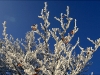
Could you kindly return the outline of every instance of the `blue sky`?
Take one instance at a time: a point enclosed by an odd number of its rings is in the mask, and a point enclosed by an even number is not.
[[[75,19],[77,19],[77,25],[79,29],[79,30],[76,34],[73,40],[72,39],[72,44],[74,45],[77,39],[77,37],[80,37],[80,45],[85,48],[88,46],[94,46],[85,38],[89,37],[94,40],[99,38],[100,36],[99,29],[100,31],[100,1],[46,1],[48,4],[48,9],[50,12],[50,16],[49,20],[51,24],[49,28],[51,29],[53,27],[57,28],[58,26],[60,29],[60,23],[53,18],[55,16],[60,17],[60,13],[66,13],[66,7],[69,6],[70,8],[70,14],[69,16]],[[42,20],[38,18],[38,14],[39,16],[41,12],[41,10],[44,6],[44,1],[0,1],[0,24],[1,22],[0,29],[0,38],[2,38],[2,32],[3,28],[2,25],[3,21],[7,20],[7,32],[8,34],[12,34],[15,39],[18,37],[19,39],[22,38],[24,39],[25,35],[27,31],[31,31],[31,25],[34,24],[38,24],[39,29],[40,27],[40,22],[44,22]],[[86,73],[94,72],[94,74],[100,74],[100,47],[94,54],[92,59],[93,63],[90,67],[88,72]],[[68,31],[70,31],[74,26],[74,20],[73,22],[72,20],[71,25]],[[50,48],[52,51],[53,44],[51,44]],[[56,43],[52,39],[50,43]],[[78,48],[76,51],[79,50]]]

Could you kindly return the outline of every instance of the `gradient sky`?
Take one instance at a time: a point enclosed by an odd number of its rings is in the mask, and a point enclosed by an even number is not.
[[[89,37],[94,40],[100,38],[100,32],[99,34],[100,28],[100,1],[46,1],[48,3],[48,9],[50,12],[50,16],[49,21],[51,24],[49,28],[51,29],[53,27],[57,28],[58,26],[60,29],[60,23],[53,18],[54,16],[59,17],[60,17],[60,13],[66,13],[66,7],[69,6],[70,8],[70,14],[69,16],[75,19],[77,19],[77,25],[79,29],[79,30],[76,34],[73,40],[72,41],[73,46],[77,40],[77,37],[80,37],[80,46],[84,47],[85,49],[88,46],[93,46],[87,39],[87,37]],[[42,20],[38,18],[38,14],[39,16],[41,12],[41,10],[44,6],[44,1],[0,1],[0,34],[0,38],[2,38],[2,33],[3,27],[2,25],[3,21],[7,21],[7,32],[8,34],[12,34],[15,39],[18,37],[19,39],[23,38],[24,39],[27,31],[31,31],[31,25],[34,24],[38,24],[39,29],[40,27],[40,22],[42,22]],[[93,74],[100,74],[100,47],[94,54],[92,60],[90,60],[94,63],[90,66],[88,73],[87,71],[87,74],[93,72],[95,73]],[[74,26],[74,19],[71,23],[71,25],[68,31],[70,31]],[[54,40],[51,40],[50,43],[53,43],[53,44],[51,44],[50,49],[53,50],[53,45],[55,43]],[[76,51],[78,50],[80,49],[76,49]]]

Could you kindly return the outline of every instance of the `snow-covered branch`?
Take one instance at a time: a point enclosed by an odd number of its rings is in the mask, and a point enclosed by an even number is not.
[[[41,29],[44,31],[40,31],[40,29],[38,29],[38,24],[33,24],[33,26],[31,26],[32,30],[27,32],[25,38],[25,40],[21,39],[20,41],[17,37],[16,41],[11,34],[9,38],[7,37],[9,36],[6,32],[6,21],[4,21],[3,25],[4,31],[3,29],[3,34],[4,38],[0,40],[0,72],[3,71],[3,73],[9,70],[9,72],[13,72],[12,73],[11,75],[18,75],[16,74],[23,75],[77,75],[82,73],[84,69],[87,65],[91,65],[87,62],[93,57],[93,54],[97,49],[100,45],[100,38],[94,41],[89,38],[87,38],[88,40],[94,44],[94,50],[93,47],[86,47],[86,49],[80,46],[79,43],[82,40],[79,40],[79,36],[74,46],[71,42],[74,37],[74,36],[79,29],[76,24],[76,18],[73,30],[71,30],[71,32],[66,32],[69,27],[70,27],[70,23],[72,22],[73,18],[69,17],[69,7],[68,5],[66,11],[67,13],[65,14],[61,13],[60,16],[60,18],[54,17],[58,22],[59,20],[62,30],[59,28],[55,28],[49,29],[50,23],[48,20],[49,20],[49,12],[47,9],[47,4],[45,1],[45,5],[41,12],[41,16],[37,16],[42,19],[43,19],[44,23],[40,23]],[[51,36],[56,42],[54,45],[54,53],[49,51],[50,50],[49,47],[50,47],[49,40]],[[75,50],[77,46],[78,46],[80,50],[80,54],[76,54]],[[39,37],[35,37],[35,33],[39,35]],[[64,19],[65,20],[64,18],[66,18],[67,22],[65,23]],[[2,66],[3,69],[1,69]],[[93,75],[93,73],[90,74]],[[67,33],[67,35],[65,34]]]

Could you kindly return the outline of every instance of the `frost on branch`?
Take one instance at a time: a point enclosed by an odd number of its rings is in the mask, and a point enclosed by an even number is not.
[[[47,9],[47,4],[45,1],[45,5],[41,12],[41,16],[37,16],[42,19],[43,19],[44,23],[40,23],[40,25],[42,30],[41,32],[38,28],[39,25],[37,24],[33,24],[35,25],[31,26],[32,30],[27,32],[25,37],[25,41],[24,39],[19,40],[18,38],[16,39],[14,39],[12,35],[8,36],[8,35],[6,32],[6,21],[4,21],[3,25],[4,31],[3,29],[3,34],[4,38],[2,39],[0,39],[0,73],[5,74],[10,73],[10,75],[79,75],[77,74],[81,75],[87,69],[83,69],[92,64],[88,61],[93,57],[93,54],[97,49],[100,45],[100,38],[94,41],[89,38],[87,38],[88,40],[94,44],[94,48],[92,47],[90,47],[84,48],[79,45],[80,41],[79,36],[75,44],[73,45],[70,43],[78,30],[76,23],[76,18],[73,30],[70,31],[72,32],[68,32],[67,31],[68,27],[69,28],[71,21],[72,23],[73,18],[69,17],[69,9],[68,5],[66,11],[67,13],[65,14],[61,13],[60,18],[54,17],[60,23],[62,30],[58,28],[55,28],[49,29],[50,23],[48,20],[49,20],[49,12]],[[50,51],[49,40],[51,36],[56,42],[54,45],[54,53],[50,53]],[[76,54],[75,50],[78,46],[80,50],[80,54]],[[35,38],[35,34],[37,34],[40,36],[37,38]],[[66,18],[66,23],[64,23],[64,18]],[[93,75],[93,72],[90,74]],[[66,32],[68,33],[66,35]]]

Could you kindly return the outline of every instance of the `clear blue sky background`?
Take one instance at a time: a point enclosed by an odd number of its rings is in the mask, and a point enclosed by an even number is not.
[[[70,8],[70,17],[77,19],[77,25],[79,29],[78,33],[76,33],[75,37],[72,41],[73,46],[74,45],[77,39],[77,37],[80,37],[80,45],[85,48],[88,46],[94,46],[85,38],[89,37],[94,40],[100,37],[100,6],[100,2],[98,1],[45,1],[48,2],[48,9],[50,12],[50,16],[49,20],[51,24],[50,29],[53,27],[59,27],[60,29],[60,23],[53,18],[55,16],[60,17],[60,13],[66,13],[66,6],[69,6]],[[5,19],[7,22],[7,32],[8,34],[12,34],[15,39],[18,37],[19,39],[22,38],[24,39],[27,31],[31,31],[31,25],[35,23],[36,25],[37,23],[39,27],[40,29],[40,27],[39,23],[43,21],[37,17],[41,12],[41,10],[44,6],[44,1],[0,1],[0,24],[1,22],[0,29],[0,38],[2,38],[2,31],[3,29],[2,24]],[[89,71],[86,73],[94,72],[94,74],[100,74],[100,47],[94,54],[92,59],[93,63],[91,67],[90,65]],[[50,43],[53,43],[53,44],[51,44],[50,49],[53,50],[53,45],[55,43],[54,40],[51,40]],[[74,21],[72,21],[71,24],[69,31],[74,27]],[[76,51],[78,50],[80,49],[76,49]]]

